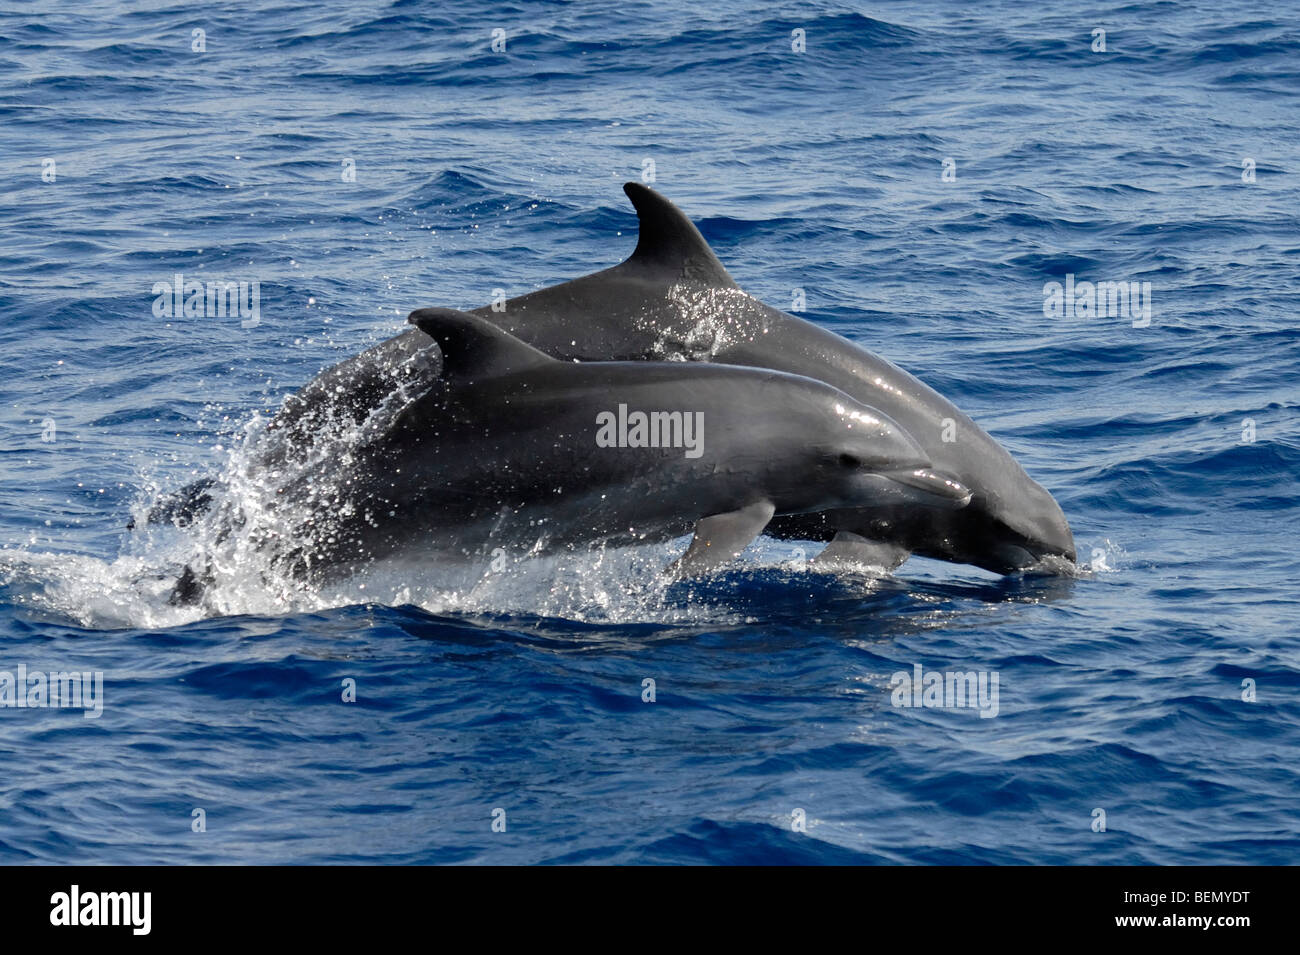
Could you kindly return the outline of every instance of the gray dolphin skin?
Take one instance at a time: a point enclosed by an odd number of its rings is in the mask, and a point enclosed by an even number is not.
[[[691,221],[662,195],[635,182],[623,186],[640,218],[639,240],[630,258],[615,267],[505,301],[503,311],[485,307],[472,312],[555,358],[582,361],[638,361],[674,359],[766,368],[820,380],[896,421],[920,444],[933,469],[956,479],[972,491],[969,506],[956,509],[883,499],[871,504],[775,518],[765,533],[784,538],[833,541],[818,561],[858,560],[895,566],[912,553],[1007,574],[1023,570],[1050,556],[1075,560],[1073,536],[1059,504],[995,441],[949,401],[905,371],[861,346],[814,324],[768,306],[739,289]],[[430,342],[424,331],[412,329],[326,370],[287,401],[274,426],[304,433],[314,413],[324,404],[361,416],[392,390],[394,373]],[[955,440],[944,441],[945,423],[949,418],[955,427]]]
[[[539,554],[588,543],[628,544],[668,540],[694,530],[694,539],[671,571],[680,577],[712,571],[733,560],[776,515],[879,504],[960,509],[971,495],[961,484],[932,471],[921,447],[893,421],[821,381],[765,369],[675,362],[565,362],[546,355],[480,317],[450,309],[428,308],[410,314],[429,352],[419,393],[368,439],[349,449],[329,474],[307,473],[278,491],[277,498],[291,514],[299,501],[309,504],[310,524],[287,537],[298,545],[289,556],[300,576],[325,578],[357,572],[378,558],[432,555],[475,559],[500,546],[514,553]]]

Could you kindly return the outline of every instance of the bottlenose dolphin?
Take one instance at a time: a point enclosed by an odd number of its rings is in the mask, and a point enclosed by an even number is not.
[[[636,182],[624,186],[641,222],[633,255],[617,266],[472,312],[555,358],[585,361],[687,360],[759,367],[820,379],[897,422],[918,441],[935,470],[952,476],[972,490],[970,505],[961,509],[926,507],[886,500],[864,506],[774,518],[766,533],[784,538],[834,541],[816,559],[862,561],[897,566],[911,553],[1006,573],[1025,569],[1047,557],[1075,558],[1072,534],[1060,506],[1002,447],[952,403],[908,373],[857,344],[805,320],[767,306],[739,288],[691,221],[665,197]],[[412,329],[326,370],[286,402],[273,425],[310,440],[310,421],[324,409],[362,416],[393,389],[395,372],[429,342],[423,331]]]
[[[566,362],[550,357],[482,318],[452,309],[426,308],[409,315],[427,345],[420,395],[404,401],[390,420],[332,459],[330,470],[307,468],[274,493],[285,515],[310,515],[282,539],[291,543],[286,565],[299,576],[322,579],[355,573],[381,557],[438,554],[452,558],[478,559],[498,548],[539,555],[576,544],[661,542],[694,531],[693,541],[671,570],[676,576],[706,573],[737,557],[775,515],[882,504],[961,508],[970,499],[970,490],[933,470],[918,444],[890,419],[821,381],[766,369],[676,362]]]

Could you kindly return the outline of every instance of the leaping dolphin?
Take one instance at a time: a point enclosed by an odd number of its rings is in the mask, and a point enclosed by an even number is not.
[[[911,553],[1006,573],[1025,569],[1047,557],[1076,558],[1072,534],[1059,504],[994,440],[948,400],[899,367],[855,343],[803,319],[767,306],[740,289],[690,220],[665,197],[637,182],[623,186],[638,214],[641,231],[633,254],[618,266],[505,301],[503,311],[484,306],[472,312],[555,358],[580,361],[689,360],[758,367],[819,379],[899,423],[919,443],[935,470],[951,475],[972,491],[970,505],[958,510],[887,501],[807,515],[776,517],[765,532],[784,539],[833,540],[817,560],[858,560],[897,566]],[[310,422],[325,407],[363,415],[393,389],[393,371],[430,342],[425,332],[414,328],[326,370],[288,400],[273,424],[309,440]]]
[[[671,569],[678,577],[711,571],[736,558],[776,515],[883,504],[961,508],[971,494],[957,482],[933,471],[919,445],[895,422],[821,381],[767,369],[674,362],[565,362],[544,354],[485,319],[452,309],[428,308],[410,314],[429,353],[415,364],[416,392],[388,421],[330,460],[330,468],[300,467],[292,479],[274,488],[272,505],[294,528],[275,537],[273,559],[300,577],[324,579],[357,573],[384,557],[482,558],[497,548],[540,555],[571,545],[644,543],[667,540],[694,531],[693,542]]]

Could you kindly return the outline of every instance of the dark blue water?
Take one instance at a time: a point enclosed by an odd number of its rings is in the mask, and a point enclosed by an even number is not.
[[[656,3],[177,3],[140,11],[112,3],[8,7],[0,22],[0,669],[104,671],[103,712],[0,708],[0,862],[540,862],[1289,863],[1300,848],[1300,603],[1295,582],[1300,402],[1300,22],[1294,12],[1219,3],[1037,4],[792,4]],[[234,561],[208,615],[167,604],[168,578],[193,542],[123,528],[163,491],[204,473],[238,471],[241,438],[318,369],[394,333],[417,305],[477,306],[615,264],[634,247],[637,221],[618,186],[650,172],[655,186],[692,215],[743,288],[782,308],[803,288],[810,317],[900,363],[968,411],[1059,498],[1077,534],[1080,570],[1060,577],[997,578],[975,569],[913,559],[890,578],[809,574],[791,545],[763,542],[740,568],[704,583],[660,586],[655,572],[683,543],[632,554],[574,555],[467,582],[430,567],[377,591],[286,592]],[[261,283],[260,320],[154,317],[152,287],[176,275]],[[999,713],[891,705],[891,674],[917,666],[997,674]],[[1152,320],[1043,316],[1045,282],[1151,282]]]

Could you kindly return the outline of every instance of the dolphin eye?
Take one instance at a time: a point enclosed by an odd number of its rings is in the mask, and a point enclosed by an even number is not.
[[[841,466],[850,469],[856,469],[861,467],[865,464],[861,459],[854,455],[849,453],[842,453],[838,455],[838,461]]]

